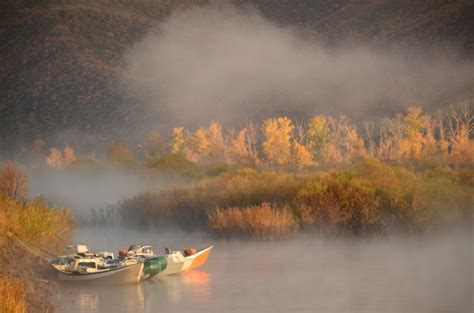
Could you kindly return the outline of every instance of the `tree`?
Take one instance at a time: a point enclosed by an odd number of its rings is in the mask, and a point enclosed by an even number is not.
[[[298,169],[303,169],[304,167],[311,166],[313,163],[311,155],[304,145],[300,144],[301,143],[294,142],[292,148],[292,156],[291,158],[293,166]]]
[[[286,117],[278,117],[280,118],[273,119],[273,118],[265,120],[262,129],[265,139],[263,143],[263,152],[266,159],[272,164],[280,166],[286,165],[289,162],[291,154],[291,134],[294,128],[291,120]]]
[[[15,163],[11,161],[6,161],[0,169],[0,194],[4,195],[4,196],[18,200],[25,198],[27,196],[29,188],[27,178],[20,169]]]
[[[148,134],[147,139],[147,143],[146,147],[147,151],[147,156],[150,157],[158,157],[162,155],[164,150],[164,143],[160,133],[159,132],[155,130],[151,130]]]
[[[212,122],[207,129],[206,134],[208,139],[209,145],[208,150],[211,157],[216,161],[227,162],[228,155],[223,133],[222,128],[220,124],[216,122]]]
[[[64,166],[68,166],[76,159],[75,156],[74,151],[71,147],[67,146],[64,148],[62,161],[63,165]]]
[[[184,132],[183,134],[184,128],[182,127],[174,127],[172,131],[170,146],[170,153],[173,154],[179,154],[182,152],[185,141]]]
[[[115,162],[122,163],[126,162],[133,161],[134,157],[132,152],[129,148],[127,144],[124,142],[116,142],[112,140],[108,142],[106,149],[106,157],[110,160],[114,161]]]
[[[62,152],[61,150],[54,147],[53,146],[50,150],[50,154],[47,156],[46,161],[47,165],[50,167],[61,167],[63,166],[62,161]]]
[[[232,141],[232,142],[230,149],[230,153],[231,157],[233,163],[242,164],[243,164],[250,160],[250,155],[246,141],[247,128],[245,128],[240,131]]]
[[[40,138],[36,138],[33,143],[32,146],[32,152],[39,154],[41,154],[43,151],[45,145],[45,141],[44,140]]]
[[[60,168],[65,166],[69,166],[75,159],[74,151],[71,147],[67,146],[65,147],[63,152],[59,149],[54,147],[50,149],[50,153],[46,159],[46,162],[49,167],[56,167]]]
[[[308,126],[307,137],[307,142],[308,148],[312,155],[314,160],[319,161],[325,161],[327,158],[327,150],[330,143],[330,131],[328,127],[328,120],[325,116],[317,115],[310,119]]]

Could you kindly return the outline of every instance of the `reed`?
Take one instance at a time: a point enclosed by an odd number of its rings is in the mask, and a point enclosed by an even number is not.
[[[26,311],[26,301],[25,292],[22,283],[7,276],[3,277],[0,277],[0,312],[5,313],[22,313]]]
[[[235,207],[224,209],[219,209],[214,212],[209,214],[209,221],[211,229],[218,235],[227,237],[236,236],[246,237],[254,239],[279,239],[286,238],[296,231],[297,225],[291,213],[286,207],[280,208],[273,206],[268,203],[262,203],[261,205],[242,208]]]

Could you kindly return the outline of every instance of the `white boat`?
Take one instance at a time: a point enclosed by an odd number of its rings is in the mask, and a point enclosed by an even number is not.
[[[76,248],[76,254],[72,255],[59,257],[52,261],[52,268],[57,272],[59,280],[65,281],[86,282],[91,282],[103,284],[123,284],[138,283],[142,275],[144,264],[134,259],[123,259],[119,260],[113,259],[113,254],[109,253],[100,253],[96,254],[89,252],[86,245],[78,245]],[[107,255],[105,258],[100,255]]]
[[[179,273],[188,270],[194,269],[201,266],[206,263],[213,246],[212,245],[197,251],[194,249],[185,249],[184,254],[180,251],[170,251],[168,248],[166,255],[146,259],[144,262],[144,267],[142,279],[148,279],[152,277],[169,275]]]

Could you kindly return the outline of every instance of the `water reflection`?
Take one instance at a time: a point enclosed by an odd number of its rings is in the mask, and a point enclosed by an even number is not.
[[[71,286],[63,288],[57,297],[61,312],[151,312],[164,311],[168,313],[189,311],[222,312],[258,312],[265,313],[288,312],[357,312],[430,313],[434,312],[457,313],[472,312],[474,283],[472,276],[473,239],[472,233],[457,235],[443,235],[426,238],[389,238],[369,240],[319,240],[315,239],[265,243],[220,241],[214,242],[215,248],[207,264],[197,270],[151,280],[132,286],[87,287]],[[162,235],[139,234],[135,237],[119,240],[111,236],[109,241],[104,241],[104,246],[114,246],[114,242],[152,242],[153,246],[170,242],[172,247],[183,247],[194,241],[203,246],[209,242],[203,239],[181,236],[166,238]],[[146,235],[151,239],[141,238]]]
[[[143,287],[139,284],[135,285],[113,286],[97,286],[61,284],[58,296],[59,309],[63,312],[98,312],[111,311],[116,312],[145,311],[145,299],[143,291]]]
[[[58,295],[59,310],[66,312],[103,312],[107,311],[112,312],[128,312],[132,311],[141,312],[153,312],[152,308],[157,304],[163,305],[180,303],[188,301],[205,302],[210,300],[210,290],[209,288],[210,276],[206,271],[193,270],[185,273],[152,279],[136,285],[118,286],[94,286],[63,284],[61,286],[61,291]]]

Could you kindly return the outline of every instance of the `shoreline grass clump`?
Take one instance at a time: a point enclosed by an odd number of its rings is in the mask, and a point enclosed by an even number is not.
[[[26,311],[26,298],[25,291],[21,282],[8,276],[2,277],[0,275],[0,312],[5,313],[22,313]]]
[[[287,238],[293,234],[297,229],[297,224],[288,208],[278,208],[267,203],[263,203],[260,205],[241,208],[235,207],[223,209],[218,209],[209,215],[209,220],[210,226],[213,232],[220,236],[228,237],[232,237],[236,236],[254,239],[280,239]]]
[[[53,310],[54,305],[48,302],[52,291],[52,285],[46,284],[39,289],[38,282],[48,280],[50,272],[48,271],[49,263],[38,256],[31,247],[36,247],[51,253],[59,253],[66,244],[70,242],[73,228],[72,217],[68,209],[58,209],[51,206],[43,196],[39,196],[31,200],[26,199],[27,182],[21,170],[13,162],[7,162],[0,169],[0,249],[2,253],[0,257],[0,312],[15,312],[35,311],[48,312]],[[22,192],[11,192],[20,190]]]

